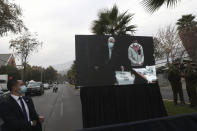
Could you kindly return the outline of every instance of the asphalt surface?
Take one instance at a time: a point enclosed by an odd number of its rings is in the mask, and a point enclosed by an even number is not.
[[[43,124],[43,130],[46,131],[74,131],[80,129],[82,129],[82,116],[81,105],[80,100],[79,91],[70,87],[67,85],[58,85],[59,88],[57,93],[53,93],[52,90],[53,89],[47,90],[46,89],[44,95],[40,96],[36,96],[32,97],[38,113],[41,115],[43,115],[45,117],[45,121]]]

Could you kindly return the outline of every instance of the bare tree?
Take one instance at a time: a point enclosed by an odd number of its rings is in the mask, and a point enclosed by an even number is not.
[[[159,29],[157,34],[156,37],[157,41],[158,39],[158,44],[156,48],[160,48],[158,49],[162,55],[162,57],[165,57],[167,61],[168,64],[171,61],[173,61],[177,59],[181,60],[186,54],[185,48],[183,46],[177,30],[175,26],[169,25],[164,28]]]
[[[38,51],[38,47],[42,45],[42,42],[38,41],[37,38],[37,34],[31,34],[31,33],[27,31],[25,32],[20,36],[15,39],[10,41],[11,45],[10,43],[10,49],[12,49],[17,57],[21,60],[21,63],[23,67],[23,80],[25,81],[26,72],[26,68],[28,61],[29,58],[33,53]]]
[[[160,49],[160,45],[161,45],[159,40],[155,37],[153,38],[154,50],[154,56],[156,60],[162,59],[164,57],[164,53],[162,49],[161,47]]]

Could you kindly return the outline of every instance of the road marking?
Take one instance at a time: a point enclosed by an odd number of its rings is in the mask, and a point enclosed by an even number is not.
[[[62,92],[62,100],[64,96],[64,89]]]
[[[63,102],[61,102],[61,107],[60,112],[60,116],[63,117]]]

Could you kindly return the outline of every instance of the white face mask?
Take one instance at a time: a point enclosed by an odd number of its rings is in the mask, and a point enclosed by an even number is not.
[[[27,87],[24,85],[20,87],[20,90],[23,95],[27,90]]]
[[[109,49],[112,49],[114,45],[114,43],[110,42],[108,44]]]

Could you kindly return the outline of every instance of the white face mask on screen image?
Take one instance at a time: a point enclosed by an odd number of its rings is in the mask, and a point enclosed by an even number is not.
[[[108,44],[109,49],[112,49],[114,45],[114,43],[110,42]]]

